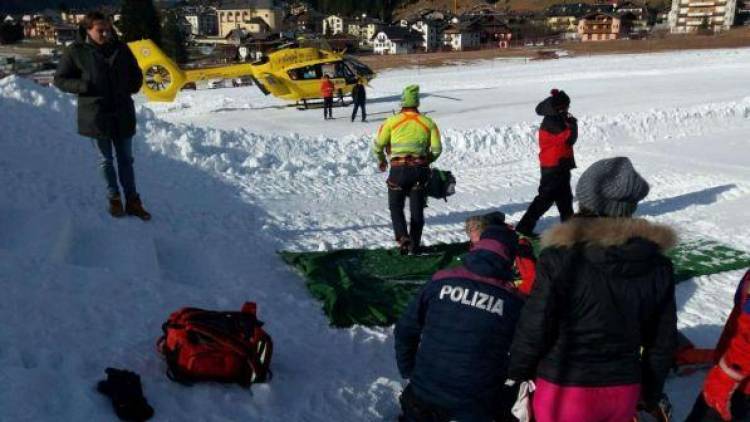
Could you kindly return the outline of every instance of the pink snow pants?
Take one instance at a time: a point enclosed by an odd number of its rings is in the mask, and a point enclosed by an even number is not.
[[[562,386],[540,379],[536,379],[536,390],[533,396],[533,409],[536,422],[632,422],[636,412],[636,408],[640,394],[640,385],[636,384],[605,387],[570,387]]]

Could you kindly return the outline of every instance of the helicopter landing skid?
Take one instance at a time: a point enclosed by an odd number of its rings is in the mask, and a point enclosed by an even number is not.
[[[324,107],[324,103],[321,101],[310,101],[304,100],[296,103],[295,106],[296,108],[301,111],[312,109],[321,109]],[[348,107],[353,103],[350,101],[346,101],[344,98],[335,100],[333,106],[335,108],[344,107]]]

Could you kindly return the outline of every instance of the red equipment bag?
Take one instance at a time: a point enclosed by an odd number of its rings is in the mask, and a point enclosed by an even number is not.
[[[240,312],[231,312],[211,311],[194,308],[184,308],[172,313],[162,327],[164,334],[157,342],[157,349],[165,357],[168,367],[167,376],[174,381],[187,384],[197,381],[235,382],[248,388],[253,383],[265,382],[271,378],[270,366],[273,347],[272,339],[262,328],[263,323],[256,318],[257,305],[252,302],[246,302]]]

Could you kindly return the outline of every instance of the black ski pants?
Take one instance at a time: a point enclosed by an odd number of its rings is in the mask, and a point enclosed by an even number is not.
[[[549,209],[555,203],[560,214],[561,221],[565,221],[573,215],[573,208],[572,203],[573,197],[570,184],[571,176],[570,170],[554,170],[542,169],[541,178],[538,194],[534,199],[517,226],[517,230],[524,234],[529,234],[533,231],[538,221]]]
[[[351,118],[353,122],[356,118],[358,110],[359,109],[361,108],[362,114],[362,121],[365,121],[367,116],[366,113],[366,103],[364,102],[354,102],[353,107],[353,112]]]
[[[392,223],[396,241],[398,241],[404,237],[408,237],[414,247],[419,247],[424,223],[424,209],[426,205],[425,187],[430,177],[430,168],[425,166],[400,166],[392,167],[387,181],[388,187],[388,200]],[[405,203],[407,198],[409,199],[410,215],[410,226],[408,231],[404,211]]]
[[[723,420],[717,411],[707,405],[701,392],[698,396],[691,412],[685,422],[723,422]],[[750,397],[738,392],[732,396],[731,404],[732,420],[738,422],[750,422]]]
[[[324,100],[324,108],[323,106],[324,114],[324,119],[334,118],[333,117],[333,97],[325,97]]]
[[[518,421],[510,412],[518,394],[518,386],[504,388],[499,397],[491,403],[491,409],[476,404],[465,408],[451,410],[442,408],[422,400],[416,396],[410,383],[404,390],[399,399],[402,411],[399,422],[449,422],[453,421],[464,422],[505,422]]]

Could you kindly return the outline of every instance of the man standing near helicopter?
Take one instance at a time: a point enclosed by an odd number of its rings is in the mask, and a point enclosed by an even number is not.
[[[357,82],[352,89],[353,107],[353,111],[351,119],[352,123],[356,118],[358,109],[361,109],[362,118],[361,116],[362,123],[367,121],[366,108],[366,91],[363,78],[357,78]]]
[[[333,98],[335,87],[328,74],[324,74],[321,83],[320,91],[324,101],[324,120],[333,119],[332,113],[333,107]]]
[[[430,164],[438,159],[442,151],[441,136],[436,124],[428,117],[419,113],[419,85],[410,85],[404,89],[401,104],[401,112],[388,119],[380,128],[372,150],[378,161],[378,169],[384,173],[388,167],[385,149],[391,157],[390,165],[391,169],[387,180],[388,190],[388,202],[396,241],[402,254],[418,254],[424,222],[423,212],[426,205],[425,187],[430,177]],[[404,212],[406,197],[409,199],[410,213],[410,226],[408,232]]]

